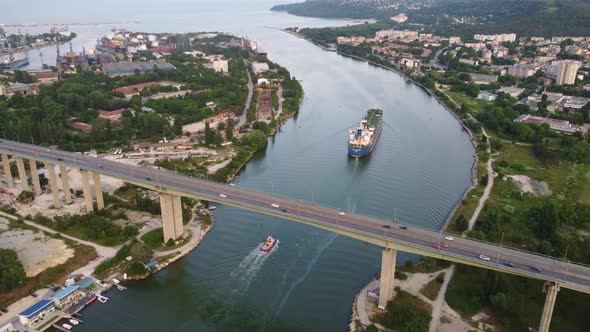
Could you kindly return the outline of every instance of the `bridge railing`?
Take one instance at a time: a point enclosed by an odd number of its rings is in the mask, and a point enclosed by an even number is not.
[[[533,255],[550,259],[563,261],[563,258],[543,254],[536,252],[525,250],[521,248],[514,247],[507,245],[500,245],[499,243],[487,241],[470,237],[465,237],[466,239],[504,249],[513,250]],[[321,203],[308,201],[297,197],[291,197],[288,195],[280,194],[275,196],[288,198],[302,203],[306,203],[327,208],[353,213],[357,215],[393,222],[380,216],[366,214],[361,212],[354,212],[343,209],[341,209]],[[174,175],[180,175],[205,181],[212,183],[220,184],[220,182],[187,174],[175,172],[167,169],[161,168],[158,170]],[[396,221],[395,224],[423,229],[424,230],[438,232],[438,230],[429,227]],[[567,260],[566,262],[572,264],[590,268],[590,265]],[[259,189],[245,188],[251,191],[264,194],[274,195],[275,194],[265,192]],[[444,236],[450,235],[456,237],[456,234],[445,232],[441,233]]]
[[[493,246],[499,248],[513,250],[558,261],[564,261],[561,258],[530,251],[506,245],[501,245],[497,243],[469,237],[464,237],[467,239]],[[160,167],[156,168],[150,167],[149,170],[157,172],[163,172],[177,176],[183,176],[211,183],[223,184],[217,181],[188,174],[180,173]],[[349,211],[313,201],[312,202],[299,198],[286,195],[275,195],[278,197],[285,197],[299,202],[347,212]],[[107,175],[120,176],[120,174],[98,167],[91,165],[88,169]],[[396,221],[395,224],[397,224],[422,229],[427,231],[438,232],[437,230],[428,227]],[[391,221],[380,216],[370,215],[359,212],[350,212],[358,215],[385,221]],[[83,154],[62,150],[58,151],[80,155],[91,160],[97,160],[97,158]],[[187,189],[173,185],[167,184],[166,187],[183,192]],[[587,264],[567,260],[566,262],[571,264],[590,268]],[[269,195],[273,195],[257,189],[243,188],[255,192]],[[28,143],[18,142],[18,143],[38,148],[41,146]],[[457,236],[456,234],[446,232],[442,232],[441,235],[446,236],[446,235]],[[101,158],[99,159],[113,162],[118,162],[109,159]],[[140,166],[128,165],[126,166],[141,168]],[[144,180],[138,176],[137,179]],[[35,159],[40,157],[33,156]],[[63,163],[67,163],[62,161],[57,161]],[[9,155],[12,152],[8,151]]]

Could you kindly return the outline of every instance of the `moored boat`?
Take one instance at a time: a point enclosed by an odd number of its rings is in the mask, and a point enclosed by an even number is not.
[[[88,305],[95,301],[97,298],[97,296],[94,296],[88,300],[85,304],[86,305]]]

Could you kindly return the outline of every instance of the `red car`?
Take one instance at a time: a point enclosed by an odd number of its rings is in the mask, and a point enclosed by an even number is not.
[[[438,244],[435,244],[434,243],[433,248],[437,249],[441,249],[442,247],[442,246]]]

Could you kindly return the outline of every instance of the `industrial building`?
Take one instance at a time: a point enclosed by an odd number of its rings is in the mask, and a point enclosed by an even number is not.
[[[140,73],[153,72],[154,68],[167,71],[174,70],[177,68],[165,61],[147,61],[145,62],[131,62],[111,63],[107,63],[103,64],[103,71],[110,75],[127,75],[134,74],[137,70]]]
[[[579,129],[571,125],[569,121],[562,120],[542,117],[535,116],[527,114],[523,114],[518,118],[513,121],[518,122],[536,125],[548,124],[551,130],[559,133],[566,134],[572,134],[580,130]]]

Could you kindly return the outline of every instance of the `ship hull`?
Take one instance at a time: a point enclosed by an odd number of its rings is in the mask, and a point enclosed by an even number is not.
[[[264,252],[268,252],[272,250],[274,247],[277,241],[275,238],[270,245],[263,245],[260,247],[260,251]]]
[[[348,148],[348,153],[351,157],[356,158],[360,158],[365,156],[369,154],[374,150],[375,146],[376,146],[381,134],[381,127],[379,127],[377,133],[375,137],[370,144],[364,147],[358,148],[353,147],[349,145]]]

